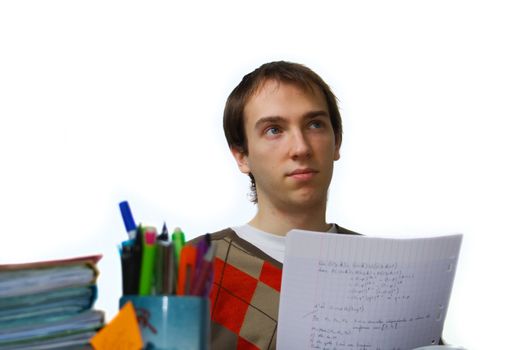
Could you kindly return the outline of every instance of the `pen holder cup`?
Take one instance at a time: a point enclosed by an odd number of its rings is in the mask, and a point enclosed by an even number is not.
[[[125,295],[120,298],[119,307],[122,308],[129,300],[133,304],[139,324],[144,346],[148,350],[210,350],[210,311],[208,298],[192,296],[147,296]]]

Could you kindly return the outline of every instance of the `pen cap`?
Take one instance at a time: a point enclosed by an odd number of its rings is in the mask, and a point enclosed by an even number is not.
[[[129,204],[127,201],[123,201],[119,203],[119,205],[121,213],[125,226],[127,232],[134,231],[136,230],[136,225],[134,220],[130,209]]]

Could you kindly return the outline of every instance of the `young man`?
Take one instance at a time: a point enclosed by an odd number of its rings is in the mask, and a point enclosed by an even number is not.
[[[212,239],[218,246],[213,287],[211,291],[212,349],[275,349],[282,266],[284,255],[284,238],[287,232],[295,228],[323,232],[354,233],[336,225],[327,223],[325,218],[327,195],[332,175],[334,161],[338,160],[342,137],[342,123],[335,96],[325,82],[315,73],[305,66],[287,62],[272,62],[263,65],[245,77],[229,96],[224,111],[224,131],[230,148],[240,170],[249,176],[252,182],[253,200],[257,205],[257,214],[248,224],[223,230],[211,235]]]

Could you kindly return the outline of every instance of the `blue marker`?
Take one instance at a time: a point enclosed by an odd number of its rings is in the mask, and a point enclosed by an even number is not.
[[[130,241],[131,240],[135,239],[137,227],[133,218],[129,205],[127,201],[123,201],[119,203],[119,205],[120,209],[125,226],[127,232],[129,236]]]

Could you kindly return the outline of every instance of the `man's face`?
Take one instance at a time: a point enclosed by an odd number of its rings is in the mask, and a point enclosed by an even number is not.
[[[247,154],[232,150],[241,171],[245,173],[252,173],[255,179],[259,206],[269,203],[274,207],[289,210],[298,210],[320,205],[325,205],[328,188],[332,177],[333,161],[339,159],[339,146],[336,142],[325,98],[317,87],[314,91],[302,89],[296,85],[269,80],[265,82],[248,101],[244,110],[244,119],[248,150]]]

